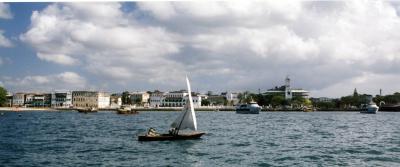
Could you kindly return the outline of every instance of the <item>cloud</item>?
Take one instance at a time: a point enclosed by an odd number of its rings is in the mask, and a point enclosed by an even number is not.
[[[60,54],[52,54],[40,53],[40,52],[36,54],[40,59],[48,61],[53,62],[60,64],[67,65],[73,65],[77,63],[77,60],[66,55]]]
[[[13,46],[12,42],[3,35],[4,33],[4,31],[0,29],[0,47],[11,47]]]
[[[0,19],[12,19],[13,17],[13,16],[10,9],[8,4],[2,3],[0,3]]]
[[[164,65],[177,67],[181,66],[168,58],[168,55],[178,53],[180,46],[175,40],[174,34],[165,31],[163,27],[141,25],[120,10],[121,6],[119,3],[95,3],[88,5],[85,3],[68,3],[64,4],[54,4],[50,5],[42,11],[34,11],[31,18],[31,28],[25,33],[20,36],[21,40],[33,46],[37,51],[37,56],[41,59],[47,61],[65,65],[81,65],[90,72],[100,78],[122,80],[122,82],[134,81],[147,82],[153,77],[159,77],[160,72],[165,77],[170,76],[169,72],[175,70],[146,70],[150,67],[158,68],[162,69]]]
[[[73,3],[51,4],[43,10],[32,12],[30,29],[20,36],[21,40],[31,45],[37,52],[37,56],[42,60],[60,64],[79,66],[105,83],[128,85],[132,88],[142,89],[164,88],[168,90],[181,86],[182,79],[185,74],[192,76],[193,86],[200,90],[247,90],[268,89],[276,85],[282,85],[284,77],[289,74],[292,78],[294,87],[301,87],[317,92],[334,93],[330,87],[342,83],[357,84],[350,81],[367,73],[373,76],[391,77],[399,75],[400,68],[400,44],[400,35],[396,32],[400,27],[400,21],[396,6],[391,3],[379,1],[321,2],[264,1],[252,2],[237,1],[227,2],[139,2],[132,13],[123,13],[121,3],[96,3],[88,5],[84,3]]]
[[[85,78],[76,73],[72,72],[64,72],[59,74],[45,75],[38,75],[26,76],[22,78],[18,78],[4,77],[1,78],[4,86],[11,90],[20,91],[50,91],[60,89],[82,89],[87,87],[87,82]]]

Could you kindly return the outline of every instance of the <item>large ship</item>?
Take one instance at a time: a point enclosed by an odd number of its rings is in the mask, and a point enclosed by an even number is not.
[[[256,102],[252,101],[252,102],[245,104],[241,104],[236,107],[236,113],[239,114],[259,114],[259,113],[261,110],[261,108]]]

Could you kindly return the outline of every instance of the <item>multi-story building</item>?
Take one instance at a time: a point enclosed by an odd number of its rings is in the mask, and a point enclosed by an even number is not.
[[[238,95],[238,93],[227,92],[223,92],[222,91],[221,96],[224,96],[227,101],[227,103],[231,104],[229,105],[234,105],[238,104],[239,100]]]
[[[195,108],[200,107],[201,107],[202,96],[200,96],[200,95],[196,93],[192,93],[192,97],[193,105]],[[189,103],[189,97],[188,95],[184,97],[184,102],[183,100],[182,106],[184,106],[188,101]]]
[[[13,106],[18,107],[23,106],[25,101],[25,94],[23,93],[15,93],[13,96],[12,102]]]
[[[8,107],[12,107],[13,103],[13,95],[11,93],[7,93],[6,98],[6,106]]]
[[[73,91],[72,94],[72,102],[73,106],[78,108],[81,107],[105,108],[108,108],[110,105],[110,96],[109,94],[104,92],[90,91]]]
[[[181,91],[176,91],[170,92],[165,94],[164,98],[161,103],[161,106],[164,107],[182,107],[185,103],[184,97],[188,94],[186,90],[179,90]]]
[[[294,97],[298,97],[309,98],[309,92],[303,89],[301,89],[291,88],[290,82],[290,78],[288,77],[286,77],[285,80],[285,85],[279,88],[271,89],[265,92],[264,95],[281,95],[285,97],[285,99],[291,99]]]
[[[131,104],[139,106],[149,106],[149,102],[150,94],[147,92],[129,92],[130,96]]]
[[[122,104],[122,96],[118,94],[114,94],[110,96],[110,108],[120,108]]]
[[[165,95],[166,93],[158,91],[158,90],[153,91],[155,92],[150,92],[150,97],[149,102],[151,107],[156,107],[156,108],[161,106],[162,104],[163,99],[164,101]]]
[[[72,92],[68,91],[58,91],[56,92],[52,92],[51,97],[51,107],[58,108],[68,108],[72,107]]]
[[[24,96],[24,106],[29,107],[33,106],[31,105],[33,101],[34,97],[36,94],[37,93],[26,93]]]
[[[50,107],[51,105],[51,94],[45,93],[39,93],[41,94],[37,93],[39,94],[34,94],[34,95],[31,102],[28,104],[26,104],[26,106],[31,107]]]

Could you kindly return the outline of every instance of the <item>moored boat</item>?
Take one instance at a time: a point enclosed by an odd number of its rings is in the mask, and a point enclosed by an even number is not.
[[[360,111],[360,113],[369,114],[376,114],[378,112],[379,108],[376,104],[372,103],[368,104],[366,108],[364,110]]]
[[[186,80],[188,89],[188,94],[189,98],[188,101],[183,109],[183,110],[173,123],[171,124],[171,128],[167,134],[160,134],[156,132],[153,128],[150,128],[146,135],[139,135],[138,138],[139,141],[155,141],[176,140],[190,140],[202,138],[200,137],[206,133],[202,132],[198,132],[197,129],[197,123],[196,116],[194,110],[192,98],[191,93],[191,89],[189,81],[187,77],[186,76]],[[194,131],[190,133],[180,133],[180,131],[186,129],[190,129]]]
[[[247,104],[241,104],[236,107],[236,113],[239,114],[259,114],[260,110],[261,112],[261,107],[255,102],[253,101]]]
[[[139,112],[135,110],[128,106],[120,106],[122,107],[117,109],[117,114],[138,114]]]
[[[99,111],[95,108],[91,107],[92,108],[76,108],[77,111],[81,113],[86,113],[95,112]]]

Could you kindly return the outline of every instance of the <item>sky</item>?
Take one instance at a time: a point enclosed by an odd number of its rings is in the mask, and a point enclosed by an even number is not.
[[[192,86],[192,90],[201,92],[242,91],[262,92],[274,87],[283,85],[286,76],[291,77],[291,87],[307,89],[313,97],[339,97],[352,94],[355,88],[361,93],[376,95],[381,88],[384,95],[400,91],[400,3],[383,1],[361,1],[236,1],[178,2],[105,2],[101,3],[87,2],[57,3],[0,3],[0,84],[11,92],[29,91],[78,90],[95,90],[113,92],[154,90],[171,91],[185,88],[185,75],[189,76]]]

